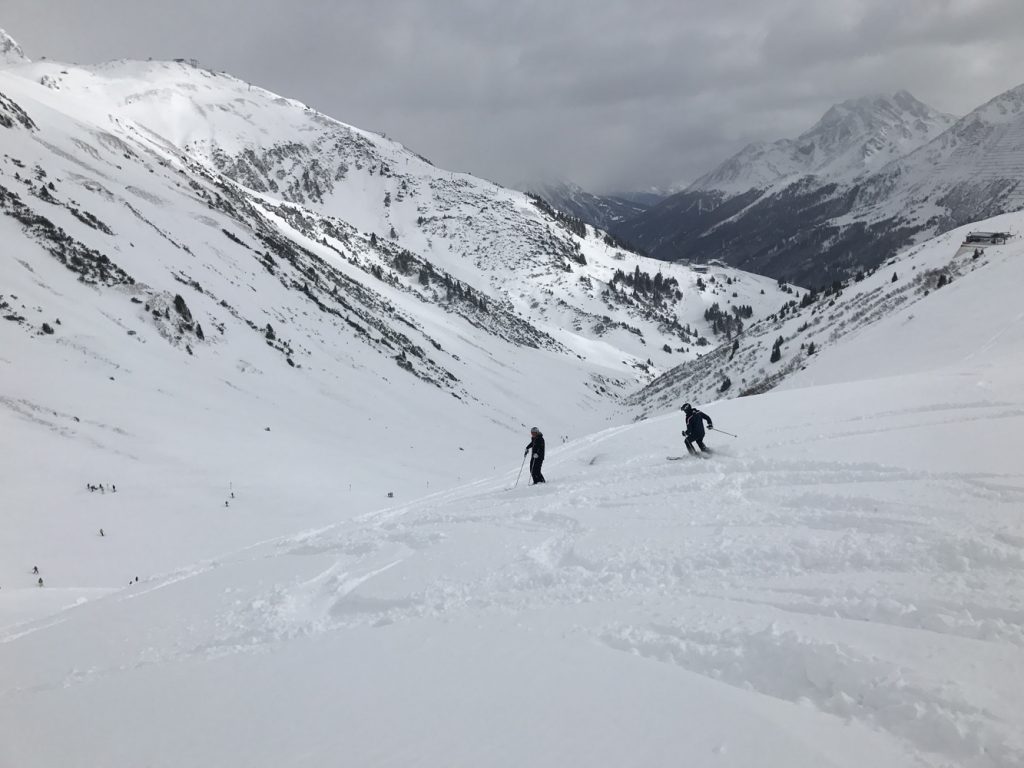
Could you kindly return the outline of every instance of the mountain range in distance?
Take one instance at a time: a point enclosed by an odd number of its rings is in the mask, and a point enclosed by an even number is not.
[[[752,143],[683,189],[654,202],[631,216],[618,195],[609,199],[591,195],[570,185],[547,185],[539,191],[551,204],[589,222],[601,221],[614,235],[658,259],[701,263],[714,258],[738,268],[818,288],[882,263],[902,248],[959,226],[1024,207],[1024,85],[1008,90],[959,119],[932,109],[906,92],[848,100],[829,109],[815,125],[794,139]]]

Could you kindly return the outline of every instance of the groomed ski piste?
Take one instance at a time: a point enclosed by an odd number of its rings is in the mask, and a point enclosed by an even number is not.
[[[709,431],[710,459],[666,461],[683,453],[678,410],[562,443],[548,424],[547,485],[515,483],[526,438],[505,447],[509,470],[409,501],[347,496],[336,476],[292,464],[287,451],[277,455],[272,479],[260,463],[234,462],[231,510],[196,513],[187,503],[223,477],[223,443],[196,439],[187,482],[115,494],[71,493],[65,508],[16,517],[22,547],[96,519],[100,503],[124,519],[107,536],[64,546],[65,562],[45,564],[42,590],[30,575],[0,591],[0,765],[24,768],[63,766],[784,766],[788,768],[1018,768],[1024,762],[1024,318],[1017,295],[1024,280],[1024,242],[1017,238],[984,254],[985,266],[826,349],[777,392],[699,406],[735,438]],[[189,532],[171,526],[152,562],[180,564],[115,587],[112,563],[139,565],[139,537],[121,537],[133,507],[156,520],[186,515]],[[68,463],[103,451],[80,440],[60,454],[61,434],[6,417],[7,432]],[[5,496],[27,505],[39,480],[24,462],[2,474]],[[260,536],[287,521],[320,516],[333,522],[290,535]],[[1023,219],[1017,213],[978,226],[1017,232]],[[916,252],[938,263],[952,255],[944,241]],[[159,478],[167,467],[152,466],[133,485]],[[406,486],[427,482],[430,468],[420,466]],[[385,444],[388,435],[378,430],[359,439]]]

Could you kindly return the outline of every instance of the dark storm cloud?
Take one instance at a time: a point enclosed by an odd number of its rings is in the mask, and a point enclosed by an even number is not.
[[[444,166],[512,184],[540,177],[566,177],[598,190],[646,188],[692,180],[750,141],[793,136],[808,128],[831,104],[849,98],[905,88],[935,108],[960,114],[1024,80],[1024,62],[1016,55],[1024,39],[1024,4],[1018,0],[765,0],[634,0],[625,3],[594,0],[437,0],[246,2],[239,0],[178,0],[174,3],[135,0],[5,0],[1,24],[33,56],[91,63],[117,57],[190,57],[306,103],[344,121],[387,134]]]

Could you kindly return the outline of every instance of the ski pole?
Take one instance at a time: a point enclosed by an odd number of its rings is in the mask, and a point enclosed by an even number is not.
[[[513,488],[517,487],[520,478],[522,473],[522,471],[525,465],[526,454],[524,452],[523,462],[522,462],[520,470]]]
[[[735,438],[739,436],[736,435],[716,428],[709,428],[714,431],[722,433]]]

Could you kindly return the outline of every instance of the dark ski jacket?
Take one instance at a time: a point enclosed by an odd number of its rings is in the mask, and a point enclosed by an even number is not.
[[[534,437],[533,437],[526,447],[526,453],[532,451],[531,459],[535,459],[538,461],[543,461],[545,454],[545,443],[543,434],[539,433]]]
[[[713,424],[711,418],[698,409],[692,409],[686,417],[686,436],[692,439],[701,440],[705,435],[705,431],[703,421],[706,421],[709,429],[713,429]]]

